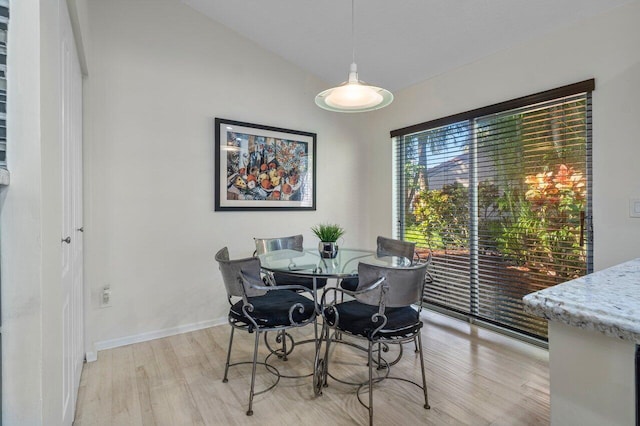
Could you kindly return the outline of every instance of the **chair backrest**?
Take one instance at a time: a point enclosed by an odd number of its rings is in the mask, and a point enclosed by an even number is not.
[[[377,239],[377,256],[398,256],[406,258],[413,262],[415,250],[415,243],[378,236]]]
[[[303,251],[303,235],[294,235],[294,236],[274,238],[255,238],[256,254],[259,255],[278,250],[288,249],[292,250]]]
[[[370,285],[382,277],[386,277],[380,288],[385,285],[386,289],[386,293],[384,301],[386,307],[390,308],[408,306],[412,304],[418,304],[422,301],[423,295],[423,288],[428,265],[421,263],[406,267],[392,267],[372,265],[360,263],[358,267],[358,275],[359,279],[358,290]],[[375,290],[363,294],[355,296],[358,301],[370,305],[378,305],[380,300],[380,292]]]
[[[246,293],[247,297],[263,296],[266,291],[252,289],[247,285],[245,285],[240,274],[240,271],[246,276],[261,284],[260,273],[261,268],[259,258],[254,257],[232,260],[229,259],[228,247],[225,247],[217,252],[215,258],[218,263],[226,290],[229,297],[241,297]]]

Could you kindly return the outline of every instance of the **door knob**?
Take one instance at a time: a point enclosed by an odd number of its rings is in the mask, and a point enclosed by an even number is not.
[[[61,240],[63,242],[69,244],[71,243],[71,239],[69,236],[67,237],[66,238]]]
[[[81,227],[77,229],[77,231],[82,232],[84,231],[83,227]]]

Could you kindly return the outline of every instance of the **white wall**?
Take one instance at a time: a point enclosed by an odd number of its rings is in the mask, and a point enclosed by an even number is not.
[[[629,197],[640,198],[640,144],[637,139],[640,132],[640,33],[637,26],[640,21],[640,2],[636,1],[603,15],[579,23],[571,27],[493,55],[476,62],[436,77],[397,93],[394,103],[384,110],[384,117],[361,127],[361,133],[373,144],[371,163],[380,175],[390,177],[376,182],[380,184],[370,188],[368,210],[372,212],[369,233],[375,233],[378,229],[391,225],[392,213],[390,208],[376,209],[381,192],[391,202],[391,146],[388,133],[392,130],[592,78],[596,79],[596,88],[593,94],[593,157],[595,257],[595,269],[601,269],[629,259],[640,257],[640,219],[629,218]]]
[[[213,254],[227,244],[233,257],[252,255],[254,237],[270,237],[302,233],[309,244],[316,242],[308,228],[317,222],[334,221],[346,227],[345,245],[374,247],[358,208],[363,205],[367,172],[350,126],[354,119],[318,109],[312,99],[327,85],[175,0],[147,1],[117,0],[89,1],[90,46],[89,57],[90,70],[85,86],[85,281],[91,299],[86,311],[89,353],[94,342],[104,342],[177,327],[204,324],[226,317],[228,304]],[[317,133],[317,212],[213,212],[213,118],[225,118]],[[99,309],[99,293],[106,284],[112,288],[112,307]]]
[[[58,424],[62,418],[62,368],[63,324],[62,260],[61,240],[62,236],[62,163],[60,110],[62,93],[62,45],[61,14],[68,14],[65,0],[41,0],[40,53],[41,64],[40,83],[40,108],[42,193],[39,201],[42,210],[41,221],[41,253],[42,275],[41,282],[42,308],[42,360],[43,424]]]
[[[10,186],[2,189],[0,225],[2,232],[2,301],[3,343],[2,366],[3,424],[58,424],[61,418],[62,358],[62,301],[60,289],[61,267],[61,158],[58,116],[60,75],[59,55],[60,43],[59,12],[64,10],[63,0],[32,1],[12,2],[9,32],[8,93],[8,140],[7,161],[11,176]]]
[[[86,53],[90,49],[89,42],[89,37],[90,31],[88,21],[88,0],[66,0],[66,2],[73,30],[74,37],[82,74],[86,76],[90,67]]]
[[[8,91],[11,95],[7,106],[9,147],[7,151],[7,162],[11,172],[11,185],[0,189],[0,208],[2,295],[2,424],[38,424],[42,422],[42,390],[41,385],[42,363],[42,300],[40,291],[42,274],[41,259],[41,232],[42,210],[40,204],[42,193],[40,114],[40,43],[39,18],[40,8],[38,2],[22,1],[11,3],[11,20],[8,49],[11,53],[8,58]]]
[[[550,320],[549,325],[549,362],[551,417],[551,425],[564,425],[598,426],[607,425],[635,425],[635,398],[635,358],[636,346],[633,341],[613,338],[595,330],[585,329]]]

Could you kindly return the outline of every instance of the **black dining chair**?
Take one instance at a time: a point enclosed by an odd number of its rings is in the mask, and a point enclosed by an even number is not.
[[[379,236],[378,235],[376,252],[377,256],[392,256],[403,257],[410,260],[411,264],[420,263],[425,263],[429,264],[431,260],[431,255],[424,259],[420,258],[419,254],[415,250],[416,243]],[[343,288],[350,291],[355,291],[358,285],[358,278],[348,278],[341,280],[340,285]],[[400,353],[395,361],[390,364],[394,364],[402,355],[403,348],[400,345]],[[428,281],[432,278],[427,271],[424,279]],[[415,351],[418,352],[418,342],[414,340]]]
[[[419,261],[419,257],[415,251],[415,243],[411,242],[378,236],[377,239],[377,245],[376,252],[377,256],[395,256],[407,258],[413,263],[416,257]],[[355,291],[358,285],[358,277],[353,278],[346,278],[340,281],[340,286],[343,288],[350,291]]]
[[[255,250],[254,255],[261,255],[270,253],[281,250],[292,250],[300,252],[304,251],[303,244],[303,236],[300,234],[292,236],[271,238],[254,238],[255,246]],[[301,286],[310,290],[314,289],[314,277],[302,277],[280,272],[270,272],[265,274],[265,282],[271,285],[280,286]],[[268,349],[279,357],[286,361],[295,344],[292,337],[287,334],[285,330],[281,330],[275,344],[279,343],[280,349],[274,349],[265,336],[265,341]],[[320,278],[316,278],[316,290],[325,287],[328,279]]]
[[[386,267],[360,263],[358,267],[358,285],[355,292],[336,287],[327,287],[323,292],[322,301],[324,357],[316,355],[314,378],[314,392],[320,395],[329,375],[331,347],[337,334],[345,334],[367,342],[368,366],[368,382],[359,385],[357,392],[358,401],[369,410],[369,424],[373,425],[373,397],[374,385],[382,384],[385,380],[394,379],[411,383],[421,389],[424,397],[424,408],[429,409],[421,336],[422,322],[420,318],[422,296],[428,264],[420,263],[407,267]],[[409,379],[391,376],[387,366],[387,374],[384,378],[373,377],[374,362],[373,358],[374,348],[380,344],[409,342],[417,338],[422,380],[422,384]],[[367,404],[362,401],[359,390],[368,385],[369,396]],[[353,297],[353,300],[338,302],[338,293],[343,293]]]
[[[244,364],[252,364],[251,382],[247,415],[252,415],[253,400],[255,396],[268,391],[277,385],[281,376],[277,369],[266,362],[257,362],[260,335],[269,331],[280,332],[291,328],[304,326],[313,323],[317,328],[317,322],[315,297],[309,298],[305,297],[303,293],[310,293],[313,297],[312,291],[306,287],[293,285],[281,286],[266,286],[261,279],[261,271],[260,260],[255,257],[231,260],[226,246],[217,252],[215,258],[219,265],[230,306],[228,321],[231,326],[231,331],[225,368],[223,382],[227,383],[229,367]],[[253,357],[252,361],[230,363],[234,332],[237,328],[255,334]],[[256,368],[258,364],[263,365],[276,376],[275,383],[261,391],[255,392],[254,388],[255,384]]]

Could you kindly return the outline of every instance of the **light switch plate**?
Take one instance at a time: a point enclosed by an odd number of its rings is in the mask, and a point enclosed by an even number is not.
[[[640,199],[638,198],[630,198],[629,201],[629,213],[630,217],[633,217],[640,218]]]

